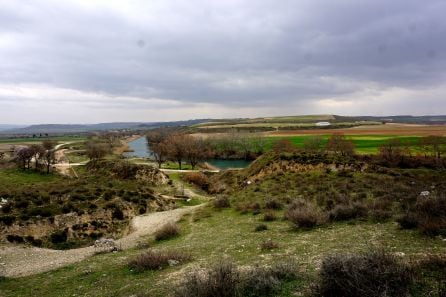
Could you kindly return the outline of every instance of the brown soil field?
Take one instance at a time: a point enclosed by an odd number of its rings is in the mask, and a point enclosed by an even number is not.
[[[322,135],[338,133],[349,135],[382,135],[415,136],[427,136],[431,135],[442,136],[446,136],[446,125],[423,125],[401,124],[387,124],[383,125],[379,125],[361,126],[349,128],[333,129],[308,129],[285,131],[275,131],[264,133],[269,136],[282,136],[305,135]]]

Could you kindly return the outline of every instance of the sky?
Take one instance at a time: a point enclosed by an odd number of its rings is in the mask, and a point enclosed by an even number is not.
[[[316,114],[367,115],[446,115],[446,0],[252,0],[248,1],[236,0],[72,0],[0,0],[0,124],[74,123],[89,123],[127,121],[167,121],[200,118],[221,118]]]

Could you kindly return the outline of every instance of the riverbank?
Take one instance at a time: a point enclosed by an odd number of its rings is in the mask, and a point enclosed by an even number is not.
[[[132,148],[129,145],[129,143],[138,139],[145,136],[139,135],[132,135],[120,140],[121,144],[122,145],[116,148],[115,147],[114,154],[121,155],[127,152],[133,152]]]

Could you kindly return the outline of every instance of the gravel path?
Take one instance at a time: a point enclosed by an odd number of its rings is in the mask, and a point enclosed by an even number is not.
[[[0,247],[0,272],[7,277],[18,277],[36,274],[56,269],[66,265],[76,263],[94,255],[95,251],[94,246],[68,250],[55,250],[33,247],[28,247],[21,245],[9,245]],[[162,227],[165,223],[179,221],[184,214],[191,213],[202,205],[180,208],[168,211],[157,212],[139,216],[132,219],[131,226],[133,232],[122,238],[116,241],[122,249],[128,249],[137,246],[143,236],[151,235]]]

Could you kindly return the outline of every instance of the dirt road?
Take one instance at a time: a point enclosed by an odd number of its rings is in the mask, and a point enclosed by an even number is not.
[[[36,274],[56,269],[66,265],[81,261],[95,254],[95,248],[92,246],[82,248],[67,250],[55,250],[33,247],[25,247],[21,245],[14,246],[9,245],[0,248],[0,272],[7,277],[18,277]],[[202,205],[187,207],[168,211],[151,213],[133,218],[131,224],[132,232],[126,236],[116,241],[122,249],[128,249],[137,246],[142,237],[150,235],[157,231],[167,222],[175,222],[181,219],[182,216],[193,211]]]

